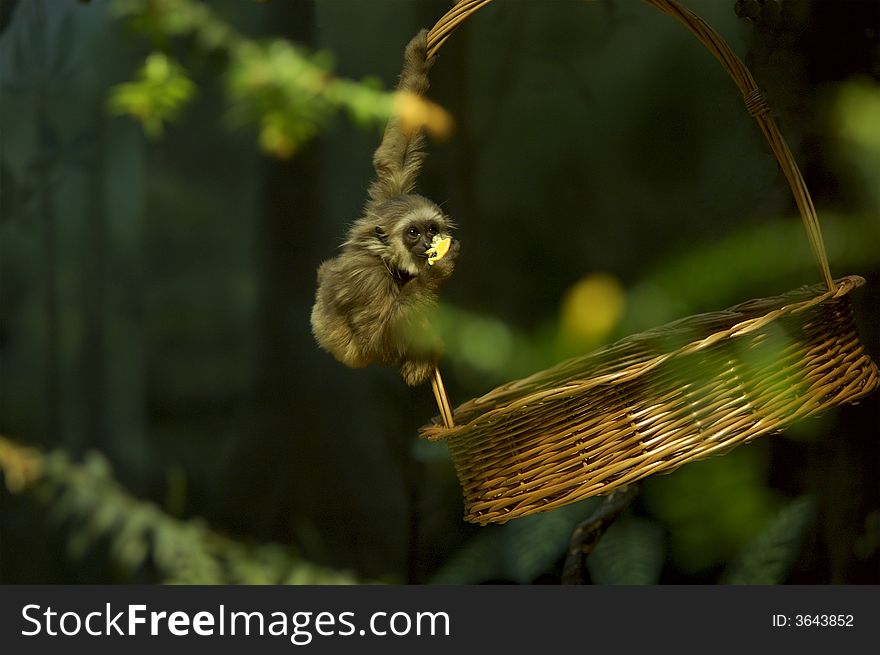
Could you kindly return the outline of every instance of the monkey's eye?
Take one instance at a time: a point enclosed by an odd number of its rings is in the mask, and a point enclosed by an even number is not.
[[[407,235],[411,238],[417,238],[420,234],[417,228],[413,226],[412,226],[407,230]]]
[[[438,226],[435,224],[431,224],[428,228],[428,233],[430,236],[434,236],[438,234],[439,232]]]

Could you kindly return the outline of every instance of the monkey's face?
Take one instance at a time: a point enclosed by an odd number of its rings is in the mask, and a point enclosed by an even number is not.
[[[437,205],[422,197],[413,195],[390,201],[393,205],[386,207],[389,227],[381,231],[384,243],[387,247],[386,257],[394,267],[416,277],[427,264],[426,252],[431,246],[432,241],[438,234],[442,237],[449,236],[450,222]]]
[[[432,242],[438,235],[446,236],[448,231],[448,221],[445,216],[439,213],[427,216],[407,216],[399,227],[394,241],[398,244],[396,266],[412,275],[417,275],[427,264],[427,251],[431,248]]]
[[[407,227],[403,235],[403,241],[407,246],[413,258],[427,258],[426,252],[431,246],[432,241],[440,232],[439,221],[430,219],[426,221],[414,221]]]

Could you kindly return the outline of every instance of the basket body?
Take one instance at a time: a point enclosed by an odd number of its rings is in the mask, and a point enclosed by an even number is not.
[[[421,430],[425,438],[446,440],[464,493],[466,520],[479,523],[500,522],[601,494],[654,473],[669,472],[687,462],[721,452],[765,434],[778,432],[795,421],[843,403],[853,403],[878,386],[878,370],[859,343],[847,294],[865,281],[854,276],[841,279],[835,292],[823,286],[807,287],[780,296],[746,302],[721,312],[693,316],[623,340],[598,351],[496,389],[457,408],[454,429],[428,425]]]

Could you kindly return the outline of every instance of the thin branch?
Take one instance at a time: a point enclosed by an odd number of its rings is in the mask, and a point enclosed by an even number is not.
[[[631,504],[639,493],[636,485],[632,484],[627,486],[619,488],[603,499],[602,504],[586,519],[578,525],[572,533],[561,579],[562,584],[584,584],[588,579],[586,561],[600,539],[607,530],[614,522]]]

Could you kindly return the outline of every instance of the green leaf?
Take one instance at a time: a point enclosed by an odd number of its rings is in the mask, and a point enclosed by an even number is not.
[[[746,446],[741,446],[721,456],[690,463],[668,475],[648,477],[642,485],[642,498],[645,506],[669,534],[670,557],[677,567],[688,573],[697,573],[731,561],[736,555],[778,511],[783,501],[766,483],[770,455],[768,442],[760,440]]]
[[[162,53],[154,52],[148,56],[135,81],[116,85],[111,91],[108,101],[109,110],[114,114],[132,116],[141,122],[148,136],[155,137],[162,133],[164,123],[176,119],[179,114],[195,93],[196,87],[179,64]]]
[[[505,526],[502,554],[505,577],[520,583],[527,583],[531,582],[558,560],[566,552],[573,529],[592,512],[599,501],[595,498],[565,506],[550,512],[535,514],[516,519]]]
[[[658,582],[665,557],[665,548],[663,531],[659,526],[647,519],[632,517],[628,517],[615,522],[604,534],[587,560],[587,565],[593,583],[603,585],[650,585]]]
[[[450,558],[446,562],[440,570],[435,573],[430,582],[434,584],[476,584],[500,577],[502,573],[501,566],[501,552],[503,532],[503,528],[493,527],[488,527],[479,532],[460,550]]]
[[[780,584],[786,579],[798,555],[805,533],[813,521],[815,514],[814,501],[808,497],[800,497],[781,510],[752,541],[747,544],[722,578],[723,582],[729,584]]]
[[[231,116],[236,123],[257,126],[261,150],[280,158],[291,157],[326,126],[333,115],[343,109],[357,125],[370,126],[385,123],[392,112],[392,95],[380,90],[374,79],[363,83],[336,77],[332,74],[333,58],[327,51],[310,52],[284,39],[261,41],[242,35],[215,13],[208,4],[189,0],[166,0],[161,7],[146,0],[116,0],[112,6],[115,15],[127,18],[157,43],[165,43],[173,38],[187,36],[205,51],[220,51],[227,56],[226,73]],[[141,122],[148,136],[160,136],[165,122],[174,119],[193,92],[194,87],[179,67],[160,53],[154,53],[140,72],[137,80],[114,88],[109,103],[111,112],[133,116]]]

